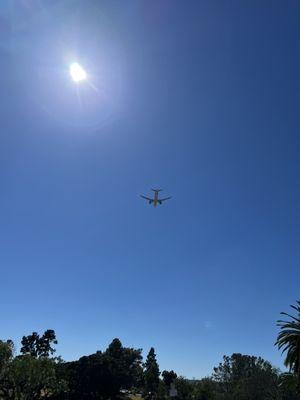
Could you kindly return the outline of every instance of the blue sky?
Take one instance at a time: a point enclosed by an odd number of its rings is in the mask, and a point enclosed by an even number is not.
[[[299,240],[300,236],[299,137],[299,2],[249,0],[145,1],[39,0],[2,1],[0,6],[1,120],[0,159],[0,191],[1,338],[19,341],[22,334],[54,328],[59,339],[58,352],[68,361],[104,348],[115,337],[119,337],[125,345],[143,348],[145,354],[154,345],[162,369],[173,369],[189,378],[208,375],[225,354],[236,352],[260,355],[282,368],[282,357],[273,345],[278,331],[275,323],[280,313],[299,298]],[[155,210],[137,196],[141,193],[148,194],[152,186],[164,188],[163,194],[173,196],[172,200]],[[88,71],[89,81],[77,86],[69,78],[68,67],[71,61],[79,61]]]

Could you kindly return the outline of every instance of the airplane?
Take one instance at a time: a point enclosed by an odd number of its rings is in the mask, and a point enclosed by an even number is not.
[[[151,205],[153,202],[153,206],[155,207],[159,204],[162,204],[162,202],[167,200],[171,198],[171,196],[166,198],[159,199],[158,197],[158,193],[163,190],[161,189],[152,189],[150,190],[154,191],[154,197],[153,199],[143,195],[139,195],[144,199],[146,199]]]

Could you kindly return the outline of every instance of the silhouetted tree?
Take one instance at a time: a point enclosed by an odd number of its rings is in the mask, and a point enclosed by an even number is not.
[[[69,398],[73,400],[98,399],[116,399],[120,394],[120,389],[129,389],[136,385],[141,369],[141,349],[136,349],[123,347],[119,339],[114,339],[105,352],[98,351],[94,354],[80,358],[78,361],[64,364],[63,376],[69,381],[70,387]]]
[[[42,336],[40,337],[38,333],[34,331],[31,335],[25,336],[24,335],[21,342],[22,346],[20,352],[24,355],[29,355],[36,358],[39,357],[48,357],[53,354],[55,350],[52,346],[52,344],[57,344],[56,336],[54,330],[46,330]]]
[[[300,400],[298,393],[298,376],[293,367],[291,373],[280,374],[270,363],[259,357],[244,355],[237,353],[230,356],[224,356],[223,361],[215,368],[212,377],[199,380],[189,380],[182,377],[178,377],[174,371],[163,371],[161,378],[154,348],[150,349],[145,362],[142,367],[141,349],[137,349],[124,347],[119,339],[114,339],[104,352],[99,351],[88,356],[81,357],[78,361],[68,362],[59,362],[59,358],[50,358],[54,351],[53,344],[57,343],[54,330],[47,330],[41,337],[35,332],[22,338],[21,356],[14,356],[14,347],[11,341],[0,341],[0,400],[42,400],[46,398],[53,400],[119,400],[126,398],[121,389],[142,389],[145,399],[165,400],[169,398],[170,386],[174,383],[177,390],[176,400]],[[278,321],[283,324],[291,324],[291,337],[294,338],[297,321]],[[290,344],[288,334],[286,330],[286,345]]]
[[[119,393],[120,389],[129,389],[137,385],[140,378],[141,372],[141,364],[142,358],[141,353],[141,349],[136,349],[123,347],[121,341],[118,339],[114,339],[107,349],[103,354],[103,357],[108,366],[110,374],[110,379],[112,388],[115,388],[116,392]]]
[[[291,306],[296,312],[296,316],[289,314],[285,312],[280,313],[290,318],[290,321],[281,320],[277,321],[277,325],[280,327],[280,331],[277,337],[277,340],[275,344],[283,352],[281,353],[286,353],[284,364],[297,378],[300,386],[300,301],[297,301],[297,306],[291,305]]]
[[[152,347],[149,352],[147,356],[146,361],[144,365],[144,389],[145,395],[149,396],[150,397],[155,397],[158,391],[159,383],[159,375],[160,375],[158,363],[157,363],[155,351],[153,347]]]
[[[162,377],[165,384],[168,388],[169,388],[172,383],[176,380],[177,376],[177,375],[173,370],[169,371],[165,370],[162,373]]]

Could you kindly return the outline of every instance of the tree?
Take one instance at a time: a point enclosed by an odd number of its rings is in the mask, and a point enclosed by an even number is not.
[[[192,381],[188,380],[183,377],[180,377],[176,379],[176,386],[178,398],[180,400],[192,400],[193,398],[194,385]]]
[[[24,355],[30,355],[35,358],[40,357],[48,357],[53,354],[56,350],[52,346],[52,344],[56,344],[58,343],[56,339],[55,331],[50,329],[45,331],[41,338],[38,333],[34,331],[31,335],[25,336],[24,335],[21,342],[22,346],[20,352]]]
[[[56,338],[55,331],[49,329],[44,332],[44,334],[40,338],[38,342],[38,348],[37,346],[38,355],[41,357],[49,357],[49,356],[54,354],[56,350],[52,347],[52,344],[56,345],[58,342]]]
[[[10,398],[17,400],[41,400],[47,398],[53,398],[58,395],[65,392],[67,388],[67,384],[66,381],[59,379],[56,372],[56,364],[55,360],[47,358],[36,358],[29,355],[15,357],[10,364],[8,377]]]
[[[278,371],[268,362],[259,357],[244,355],[235,352],[232,356],[224,356],[223,363],[220,363],[218,367],[214,368],[213,378],[218,384],[219,393],[223,399],[251,400],[255,399],[259,400],[272,399],[276,399],[279,397],[278,380],[279,380]]]
[[[298,380],[296,376],[294,374],[290,373],[282,373],[279,378],[279,387],[281,395],[281,400],[299,400],[298,387]]]
[[[112,389],[115,389],[116,393],[119,393],[120,389],[130,389],[134,386],[138,385],[139,383],[142,368],[141,367],[142,356],[141,355],[141,349],[136,349],[123,347],[121,341],[116,338],[111,343],[107,349],[103,354],[103,357],[108,367]]]
[[[157,363],[155,351],[153,347],[152,346],[147,356],[146,361],[144,365],[144,388],[145,394],[151,396],[149,397],[153,397],[157,394],[159,386],[159,375],[160,375],[158,363]]]
[[[275,345],[277,345],[279,350],[282,350],[282,353],[286,353],[284,364],[297,378],[300,386],[300,301],[297,301],[297,306],[291,305],[291,308],[295,310],[297,314],[296,316],[283,312],[280,313],[290,318],[290,321],[281,320],[277,321],[277,325],[281,328],[277,338]]]
[[[9,395],[10,386],[8,380],[8,373],[10,364],[13,358],[14,346],[13,342],[11,340],[5,341],[0,340],[0,398],[3,397],[8,397]]]
[[[3,371],[11,359],[12,359],[14,350],[14,345],[12,341],[11,340],[5,341],[0,340],[0,377],[3,372]]]
[[[176,380],[177,376],[177,374],[172,370],[170,371],[164,370],[162,373],[163,380],[166,386],[169,388],[172,383]]]
[[[196,400],[214,400],[216,397],[217,387],[216,383],[213,379],[209,378],[203,378],[195,384],[193,399]]]
[[[99,351],[91,355],[80,358],[78,361],[67,363],[63,366],[62,376],[70,382],[70,391],[69,396],[71,400],[100,399],[116,399],[120,394],[120,389],[130,389],[137,384],[141,369],[141,349],[136,349],[123,347],[119,339],[114,339],[105,352]]]

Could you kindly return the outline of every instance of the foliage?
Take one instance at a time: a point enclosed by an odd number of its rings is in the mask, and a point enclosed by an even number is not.
[[[290,321],[281,320],[277,321],[277,325],[280,327],[280,331],[278,335],[276,343],[275,343],[282,352],[282,353],[286,353],[284,364],[296,375],[300,384],[300,301],[297,301],[297,306],[291,305],[291,306],[296,312],[298,316],[294,316],[284,312],[280,313],[290,318]]]
[[[177,375],[173,370],[169,371],[165,370],[162,373],[162,377],[164,382],[167,387],[171,387],[169,386],[176,380],[177,376]]]
[[[146,361],[144,365],[144,391],[145,395],[151,397],[155,396],[158,392],[159,384],[159,379],[160,373],[158,363],[157,363],[155,351],[153,347],[152,346],[147,356]]]
[[[124,347],[119,339],[114,339],[104,352],[100,351],[71,362],[62,362],[59,357],[50,357],[55,353],[56,336],[54,330],[46,330],[42,336],[35,332],[22,338],[21,355],[14,356],[14,345],[12,341],[0,341],[0,400],[41,400],[47,398],[51,400],[113,400],[135,398],[143,399],[139,393],[144,393],[144,399],[167,400],[171,398],[170,388],[175,385],[177,392],[176,400],[300,400],[299,391],[299,351],[300,301],[293,307],[298,313],[298,318],[282,312],[291,318],[291,321],[277,321],[281,329],[276,343],[283,352],[287,352],[286,365],[290,367],[290,373],[281,373],[263,358],[237,353],[223,357],[223,361],[214,369],[212,376],[198,380],[189,380],[179,376],[172,370],[162,372],[161,377],[154,348],[150,350],[143,365],[142,362],[141,349]]]
[[[299,382],[298,384],[298,379],[294,374],[288,373],[284,373],[279,376],[279,387],[281,395],[281,399],[284,400],[299,400],[299,392],[298,388]]]
[[[14,348],[13,343],[11,340],[9,340],[5,342],[0,340],[0,399],[2,395],[3,396],[8,396],[9,394],[8,374],[8,370],[13,357]]]
[[[51,342],[56,343],[55,332],[51,330],[47,330],[41,338],[35,333],[27,337],[23,337],[22,342],[23,347],[21,348],[22,355],[14,357],[14,346],[12,341],[4,342],[0,340],[0,399],[27,400],[28,399],[36,400],[49,397],[53,397],[66,390],[66,382],[58,379],[56,371],[57,365],[56,360],[47,357],[55,351],[51,347]]]
[[[217,395],[217,385],[215,381],[213,379],[209,378],[203,378],[195,384],[193,392],[193,399],[196,400],[212,400],[216,399]]]
[[[22,345],[20,352],[25,355],[30,355],[33,357],[48,357],[53,354],[56,350],[52,347],[52,344],[57,344],[56,336],[54,330],[46,330],[42,336],[40,337],[37,332],[33,332],[32,334],[27,336],[23,336],[21,343]]]
[[[177,397],[178,400],[213,400],[217,399],[216,393],[217,389],[217,383],[211,378],[204,378],[200,380],[189,380],[182,377],[176,378],[176,387],[178,396]]]
[[[235,352],[232,356],[224,356],[223,363],[220,363],[218,367],[214,368],[213,378],[218,384],[218,389],[223,399],[251,400],[254,399],[276,399],[279,397],[278,380],[278,371],[268,362],[259,357],[244,355]]]
[[[106,362],[110,367],[110,372],[112,377],[115,376],[117,381],[116,385],[124,389],[130,389],[133,385],[138,385],[141,378],[142,371],[141,362],[142,362],[141,349],[136,349],[123,347],[119,339],[114,339],[106,351],[103,355]]]
[[[129,389],[137,384],[141,373],[141,349],[136,349],[123,347],[119,339],[114,339],[105,352],[98,351],[94,354],[80,358],[78,361],[67,363],[63,366],[63,376],[69,380],[70,387],[69,398],[73,400],[82,399],[104,399],[117,398],[121,389]]]
[[[22,356],[19,356],[14,359],[10,365],[8,381],[9,383],[9,391],[14,400],[36,400],[54,396],[62,392],[66,391],[66,382],[57,378],[55,361],[47,358],[36,358],[29,355]]]
[[[10,340],[9,340],[5,342],[1,340],[0,341],[0,374],[10,360],[12,359],[14,350],[14,346],[12,341]]]

